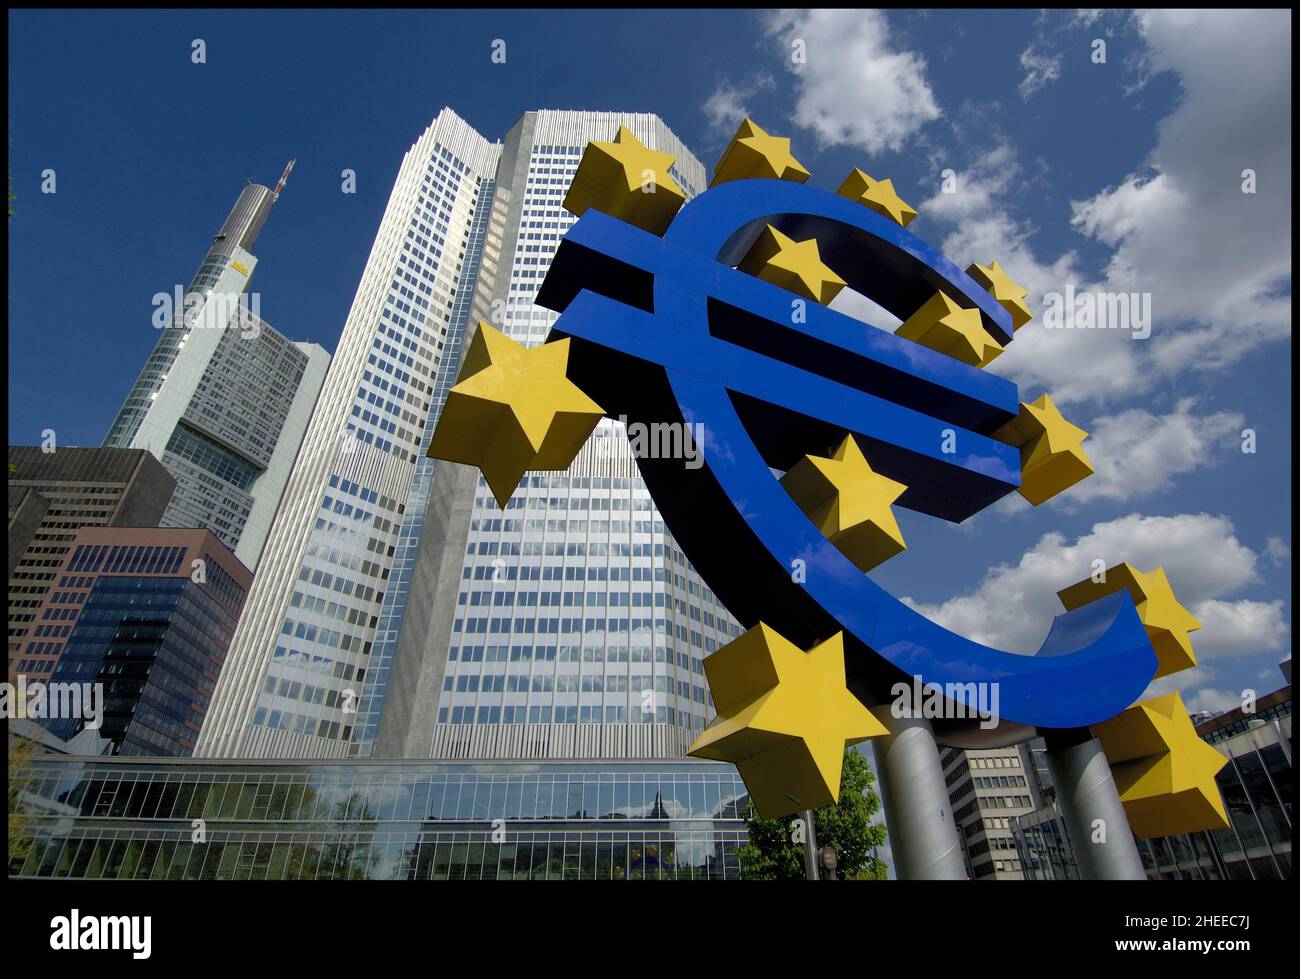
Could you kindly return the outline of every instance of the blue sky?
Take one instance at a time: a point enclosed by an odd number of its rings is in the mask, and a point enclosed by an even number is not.
[[[262,316],[290,337],[335,346],[402,155],[444,104],[488,136],[499,137],[529,108],[656,111],[711,167],[744,113],[785,136],[818,185],[835,188],[853,165],[892,180],[921,215],[910,227],[960,263],[997,260],[1040,301],[1067,288],[1150,294],[1152,336],[1136,341],[1122,331],[1050,330],[1032,322],[991,369],[1019,381],[1026,401],[1047,390],[1069,418],[1087,429],[1097,476],[1038,510],[1013,497],[957,528],[904,513],[909,549],[875,575],[952,628],[1007,649],[1036,649],[1056,610],[1055,590],[1089,574],[1092,559],[1166,567],[1177,594],[1206,625],[1194,637],[1202,666],[1159,683],[1183,689],[1191,707],[1232,707],[1245,689],[1273,690],[1290,647],[1290,14],[1283,12],[985,12],[288,13],[236,12],[10,12],[10,165],[18,198],[10,228],[10,442],[32,444],[53,428],[61,444],[98,445],[154,342],[151,296],[189,278],[246,177],[271,184],[291,156],[299,163],[256,248]],[[887,327],[869,303],[848,295],[837,306]],[[357,171],[357,194],[339,193],[343,168]],[[206,41],[207,64],[190,63],[192,39]],[[43,170],[56,171],[57,193],[40,193]],[[1257,193],[1241,193],[1244,169],[1256,171]],[[506,40],[506,64],[490,60],[495,38]],[[1241,451],[1244,429],[1255,431],[1257,452]],[[956,175],[955,193],[941,192],[943,170]]]

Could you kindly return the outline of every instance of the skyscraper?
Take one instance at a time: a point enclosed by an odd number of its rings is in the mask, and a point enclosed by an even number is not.
[[[736,625],[687,561],[668,533],[642,481],[622,424],[604,419],[567,472],[529,474],[503,511],[473,468],[439,462],[400,633],[380,639],[376,668],[361,704],[358,750],[385,756],[452,758],[641,758],[681,756],[712,714],[701,662],[705,655],[737,634]],[[561,206],[588,141],[609,141],[625,125],[647,146],[676,156],[671,174],[689,199],[705,189],[705,168],[657,116],[641,113],[543,111],[527,113],[510,132],[503,148],[493,218],[496,276],[481,275],[474,323],[467,324],[467,341],[481,318],[529,347],[543,342],[557,315],[533,302],[562,236],[576,218]],[[376,742],[370,750],[366,740],[377,725]]]
[[[704,168],[656,116],[633,113],[543,111],[526,113],[501,146],[489,143],[445,109],[403,163],[308,437],[196,753],[221,756],[610,757],[678,757],[710,713],[701,659],[737,629],[668,535],[642,482],[621,425],[605,420],[567,473],[528,475],[503,512],[473,469],[426,459],[424,453],[464,349],[481,319],[528,346],[542,342],[557,314],[532,304],[560,239],[574,219],[561,205],[587,142],[612,139],[622,124],[648,145],[678,156],[673,175],[689,197],[705,188]],[[373,427],[386,385],[423,395],[395,444]],[[281,677],[331,676],[323,702],[292,701],[273,693]],[[435,356],[426,356],[420,328],[430,321],[441,326]],[[433,305],[415,302],[425,271],[434,277]],[[391,365],[398,344],[417,356]]]
[[[160,463],[144,450],[68,447],[46,452],[41,446],[10,446],[8,451],[10,516],[9,530],[11,569],[8,584],[8,631],[9,671],[41,675],[50,672],[69,629],[65,624],[36,622],[37,610],[57,578],[60,567],[79,530],[84,527],[157,526],[177,485],[175,480]],[[24,653],[17,656],[28,639]]]
[[[257,261],[251,252],[292,164],[274,191],[253,183],[244,188],[188,287],[172,296],[158,295],[155,325],[162,333],[105,439],[105,447],[148,449],[177,480],[177,489],[160,523],[165,526],[211,529],[249,568],[255,568],[329,363],[329,354],[317,344],[291,342],[259,317],[247,289]]]
[[[292,473],[195,754],[222,756],[345,757],[392,576],[401,577],[412,540],[401,535],[409,505],[423,510],[415,478],[425,429],[444,369],[453,371],[458,335],[452,325],[464,320],[484,242],[500,145],[488,141],[445,108],[405,155],[324,385]],[[299,680],[297,697],[281,694],[281,679]]]

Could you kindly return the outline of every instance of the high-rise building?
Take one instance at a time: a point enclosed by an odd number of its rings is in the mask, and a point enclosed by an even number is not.
[[[561,206],[587,142],[612,139],[623,124],[647,145],[678,156],[673,175],[689,197],[704,190],[705,170],[657,116],[633,113],[543,111],[526,113],[501,144],[490,144],[446,108],[406,156],[289,489],[196,753],[220,756],[492,758],[636,758],[680,756],[711,711],[701,660],[738,630],[669,536],[642,482],[625,434],[616,422],[603,421],[567,473],[528,475],[503,512],[473,469],[424,458],[437,417],[478,321],[487,321],[527,346],[542,343],[556,314],[532,303],[560,239],[575,219]],[[281,697],[279,679],[330,678],[323,701]]]
[[[414,541],[401,535],[408,507],[424,509],[415,480],[425,431],[443,372],[456,370],[457,325],[465,320],[482,251],[500,146],[486,140],[450,110],[445,108],[405,155],[335,354],[269,537],[263,559],[196,753],[204,756],[339,757],[347,755],[391,579],[409,569]],[[282,693],[281,680],[289,680],[293,696]]]
[[[684,557],[654,506],[621,423],[603,419],[567,472],[529,474],[503,510],[471,467],[440,463],[433,480],[404,616],[377,641],[375,669],[361,701],[357,747],[381,757],[486,758],[679,758],[712,715],[702,659],[738,633],[736,625]],[[625,125],[647,146],[676,156],[671,174],[689,199],[706,188],[705,168],[657,116],[641,113],[543,111],[526,113],[506,137],[498,173],[489,244],[467,340],[482,319],[529,347],[543,342],[557,314],[533,303],[559,242],[575,218],[561,206],[588,141],[609,141]]]
[[[970,749],[942,748],[940,753],[953,816],[962,845],[967,872],[971,879],[1004,880],[1024,879],[1023,868],[1015,837],[1016,818],[1042,806],[1043,796],[1038,767],[1032,741],[1008,747],[992,749]],[[1041,741],[1037,758],[1041,762]]]
[[[107,434],[105,447],[148,449],[177,480],[177,489],[160,523],[164,526],[211,529],[248,567],[255,569],[329,363],[329,354],[320,345],[290,341],[259,317],[257,296],[246,291],[257,261],[251,251],[284,182],[273,190],[252,183],[244,188],[188,287],[171,297],[160,294],[154,322],[161,336]]]
[[[8,585],[9,673],[48,674],[58,656],[54,649],[67,634],[63,625],[37,622],[35,617],[79,530],[85,527],[157,526],[175,489],[176,481],[150,453],[137,449],[62,447],[49,452],[40,446],[9,446],[10,570]],[[21,657],[16,654],[27,644]]]
[[[66,629],[49,683],[54,688],[62,684],[97,685],[102,693],[99,735],[112,743],[117,754],[188,755],[192,750],[253,576],[211,532],[195,528],[84,528],[78,534],[38,612],[39,620],[57,623]],[[67,742],[85,728],[85,716],[50,718],[49,733]]]

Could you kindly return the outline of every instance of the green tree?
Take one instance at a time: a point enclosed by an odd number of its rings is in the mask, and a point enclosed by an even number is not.
[[[21,867],[33,844],[34,820],[23,800],[33,777],[31,762],[40,751],[40,747],[36,742],[8,734],[8,821],[9,859],[11,869]]]
[[[818,847],[830,846],[837,852],[839,876],[845,879],[886,879],[886,866],[873,852],[885,843],[886,829],[882,824],[871,825],[871,817],[880,809],[880,800],[873,788],[875,777],[865,757],[852,747],[845,752],[838,803],[813,811]],[[749,842],[738,850],[742,879],[801,879],[805,877],[804,843],[794,841],[793,816],[776,819],[762,819],[751,809],[748,826]]]

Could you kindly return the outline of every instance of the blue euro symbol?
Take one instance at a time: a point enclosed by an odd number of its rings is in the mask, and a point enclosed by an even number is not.
[[[691,469],[680,459],[638,458],[638,466],[668,527],[708,585],[746,628],[761,620],[805,649],[843,629],[849,687],[867,705],[887,703],[897,682],[941,686],[974,715],[978,685],[997,684],[1000,723],[990,732],[963,720],[936,721],[936,733],[946,744],[1015,744],[1032,728],[1079,728],[1110,718],[1134,703],[1156,673],[1156,657],[1129,594],[1121,591],[1056,617],[1036,653],[1014,653],[988,647],[943,628],[885,591],[826,539],[780,484],[772,470],[786,471],[807,453],[823,454],[849,432],[857,438],[873,469],[908,486],[897,505],[958,523],[1019,487],[1020,451],[990,436],[1019,412],[1016,384],[783,290],[735,268],[768,223],[796,240],[816,238],[822,259],[853,288],[903,320],[939,289],[964,306],[979,308],[986,329],[1003,344],[1014,334],[1009,314],[969,276],[914,234],[857,203],[820,189],[784,181],[749,179],[720,184],[687,203],[661,238],[591,209],[563,238],[536,302],[561,314],[550,336],[571,338],[569,377],[613,416],[648,425],[669,423],[701,427],[703,464]],[[799,560],[808,571],[799,581],[791,572]],[[990,615],[1016,615],[1019,610],[993,608]]]

